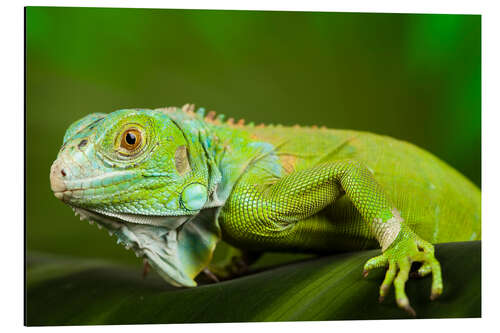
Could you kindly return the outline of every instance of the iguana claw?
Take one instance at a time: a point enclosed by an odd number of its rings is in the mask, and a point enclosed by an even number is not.
[[[143,269],[143,275],[142,273],[143,280],[147,276],[150,270],[150,266],[147,260],[145,258],[143,261],[144,264]]]
[[[207,277],[209,277],[212,281],[216,283],[220,282],[219,278],[207,268],[206,267],[203,271]]]
[[[384,280],[381,285],[379,295],[379,302],[383,301],[388,293],[391,285],[394,284],[395,290],[396,301],[399,307],[403,309],[414,317],[416,314],[409,301],[404,289],[409,276],[412,262],[422,262],[423,264],[418,271],[418,276],[422,277],[427,275],[432,272],[433,276],[432,283],[432,289],[430,299],[434,300],[441,294],[443,289],[440,265],[434,255],[434,247],[428,242],[421,239],[412,231],[404,226],[393,244],[382,254],[367,261],[363,270],[363,276],[366,277],[369,271],[376,268],[388,267]]]

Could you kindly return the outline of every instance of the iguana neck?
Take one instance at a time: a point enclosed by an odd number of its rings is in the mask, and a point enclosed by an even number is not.
[[[230,194],[233,187],[245,171],[255,162],[268,159],[272,167],[279,168],[275,154],[275,148],[272,144],[252,139],[243,126],[237,127],[204,118],[204,112],[195,112],[191,110],[174,109],[167,113],[184,134],[188,143],[190,158],[193,167],[206,173],[208,177],[209,203],[204,207],[211,207],[222,206]]]

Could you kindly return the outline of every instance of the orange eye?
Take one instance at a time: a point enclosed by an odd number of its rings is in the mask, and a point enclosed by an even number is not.
[[[140,144],[141,142],[141,133],[139,130],[135,129],[132,128],[125,131],[122,136],[121,143],[121,147],[131,151],[135,150]]]

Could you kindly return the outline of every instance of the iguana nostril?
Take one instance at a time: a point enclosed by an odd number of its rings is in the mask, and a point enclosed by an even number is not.
[[[83,139],[83,141],[82,139],[78,145],[78,148],[82,148],[86,146],[88,141],[85,139]]]
[[[57,198],[62,199],[63,197],[62,192],[63,192],[67,189],[65,183],[64,178],[67,174],[61,166],[62,166],[60,161],[56,160],[51,167],[50,174],[50,179],[51,189],[53,190],[54,194]]]

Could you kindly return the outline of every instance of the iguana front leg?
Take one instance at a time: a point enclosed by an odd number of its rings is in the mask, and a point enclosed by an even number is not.
[[[388,198],[369,170],[357,161],[347,160],[319,165],[309,169],[293,172],[268,185],[259,185],[257,176],[251,173],[241,180],[232,193],[229,204],[224,209],[224,219],[228,221],[229,233],[236,237],[251,239],[257,242],[267,239],[277,242],[287,242],[294,237],[301,237],[301,233],[294,233],[294,228],[298,222],[314,215],[327,206],[333,204],[338,197],[345,194],[353,203],[382,247],[383,254],[368,261],[364,268],[364,276],[371,269],[389,266],[388,271],[380,289],[381,300],[386,295],[389,287],[394,282],[397,305],[408,312],[414,314],[404,290],[412,262],[424,262],[421,271],[422,276],[433,271],[432,300],[442,292],[442,283],[440,266],[434,255],[433,246],[416,235],[404,222],[398,211]]]

